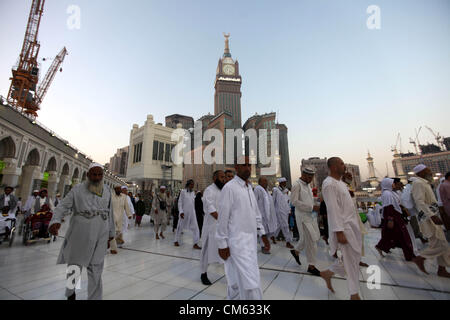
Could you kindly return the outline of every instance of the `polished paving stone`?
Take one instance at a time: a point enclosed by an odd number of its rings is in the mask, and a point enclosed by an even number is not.
[[[200,281],[199,250],[192,249],[192,236],[188,230],[184,232],[182,246],[173,247],[174,234],[171,227],[167,228],[165,240],[155,240],[155,235],[148,216],[144,216],[141,228],[135,228],[133,222],[125,235],[126,242],[116,255],[106,254],[103,276],[104,300],[157,300],[161,299],[180,300],[214,300],[226,298],[226,281],[222,265],[211,265],[208,270],[208,276],[213,284],[205,287]],[[24,247],[18,235],[12,247],[8,247],[6,243],[0,244],[0,300],[19,300],[23,299],[44,300],[64,300],[66,265],[56,265],[56,259],[63,241],[61,237],[52,243],[41,242]],[[380,257],[374,247],[380,237],[380,229],[371,229],[365,239],[365,256],[361,259],[369,265],[378,265],[381,277],[381,285],[379,289],[370,289],[367,282],[370,275],[364,267],[360,270],[360,291],[362,299],[373,300],[424,299],[450,300],[450,279],[444,279],[436,276],[437,266],[435,261],[427,261],[426,265],[429,275],[422,274],[412,262],[405,262],[401,249],[396,249],[384,258]],[[270,255],[259,253],[258,258],[264,299],[285,300],[336,300],[348,299],[347,282],[337,275],[332,281],[336,292],[332,293],[327,289],[323,280],[307,273],[307,264],[305,254],[301,254],[301,267],[297,264],[282,241],[272,246]],[[321,270],[327,268],[333,261],[328,252],[328,248],[321,239],[319,247],[317,268]],[[84,269],[82,273],[81,289],[77,291],[77,299],[87,299],[87,275]],[[63,235],[68,225],[68,220],[62,226],[60,234]],[[423,245],[418,241],[419,250]]]

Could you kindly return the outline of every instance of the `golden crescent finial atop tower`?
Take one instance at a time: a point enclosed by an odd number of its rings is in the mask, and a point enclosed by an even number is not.
[[[231,56],[230,53],[229,45],[229,41],[230,33],[226,33],[224,32],[223,34],[225,38],[225,46],[224,55],[227,56]]]

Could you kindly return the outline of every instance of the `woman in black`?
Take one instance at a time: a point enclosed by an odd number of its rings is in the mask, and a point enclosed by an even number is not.
[[[198,225],[200,233],[200,236],[202,232],[203,220],[204,215],[202,197],[202,193],[200,192],[198,192],[195,199],[195,208]]]
[[[146,207],[141,195],[138,195],[139,199],[136,203],[135,205],[136,219],[136,225],[139,226],[140,226],[142,218],[145,213],[145,211]]]

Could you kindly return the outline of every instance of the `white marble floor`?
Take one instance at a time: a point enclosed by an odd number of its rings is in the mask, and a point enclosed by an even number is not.
[[[222,265],[209,266],[208,275],[213,284],[205,287],[200,281],[199,250],[192,249],[192,238],[189,230],[184,233],[184,243],[179,247],[174,247],[171,227],[166,230],[166,240],[154,240],[154,229],[150,225],[148,216],[144,216],[141,228],[135,228],[133,223],[125,237],[126,243],[117,255],[108,254],[105,258],[105,266],[103,274],[104,299],[179,299],[183,300],[194,299],[226,299],[226,282]],[[33,244],[25,247],[18,236],[12,247],[8,247],[6,243],[0,244],[0,299],[64,299],[66,265],[56,265],[56,259],[63,241],[60,237],[56,242]],[[360,292],[363,299],[373,300],[382,299],[392,300],[403,299],[437,299],[450,300],[450,279],[443,279],[436,275],[437,267],[435,262],[425,262],[429,275],[422,274],[413,263],[405,262],[400,249],[395,249],[388,257],[380,258],[374,247],[380,236],[380,231],[372,228],[365,240],[366,253],[362,260],[370,265],[378,265],[381,271],[381,289],[369,289],[367,283],[368,275],[365,268],[361,268],[360,277]],[[305,255],[301,256],[302,266],[298,266],[282,241],[272,246],[271,255],[258,254],[264,299],[302,300],[313,299],[325,300],[348,299],[347,286],[346,281],[338,277],[332,280],[336,294],[328,291],[323,280],[306,272],[307,265]],[[325,269],[333,260],[328,254],[326,244],[321,240],[319,246],[318,269]],[[86,299],[87,278],[84,270],[82,276],[81,288],[77,293],[77,299]],[[62,226],[61,235],[66,231],[68,220]],[[418,241],[419,248],[423,245]]]

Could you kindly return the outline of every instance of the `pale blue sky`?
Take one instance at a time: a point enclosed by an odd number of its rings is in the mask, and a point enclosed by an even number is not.
[[[153,114],[157,122],[163,122],[166,115],[174,113],[188,114],[196,119],[209,112],[213,113],[214,78],[218,59],[223,53],[223,32],[231,33],[230,44],[232,56],[238,59],[243,80],[242,91],[242,120],[256,113],[279,111],[279,121],[288,125],[292,178],[298,177],[301,158],[339,155],[347,162],[360,165],[363,177],[367,176],[366,154],[369,148],[375,160],[375,167],[384,176],[387,162],[392,175],[390,146],[395,143],[397,133],[401,132],[403,151],[414,149],[407,141],[419,126],[428,125],[445,136],[450,135],[448,121],[450,114],[450,0],[364,1],[341,0],[279,1],[211,1],[163,0],[153,1],[47,0],[39,36],[41,44],[40,57],[54,57],[64,45],[69,52],[63,67],[63,74],[58,72],[37,119],[99,162],[107,162],[117,148],[127,145],[133,122],[142,125],[148,114]],[[0,94],[7,95],[11,67],[17,60],[22,43],[31,0],[0,0]],[[381,8],[381,30],[370,30],[366,27],[367,7],[374,4]],[[74,4],[81,8],[81,30],[67,29],[67,7]],[[420,141],[433,141],[433,136],[423,129]],[[49,65],[47,61],[43,66],[42,77]]]

